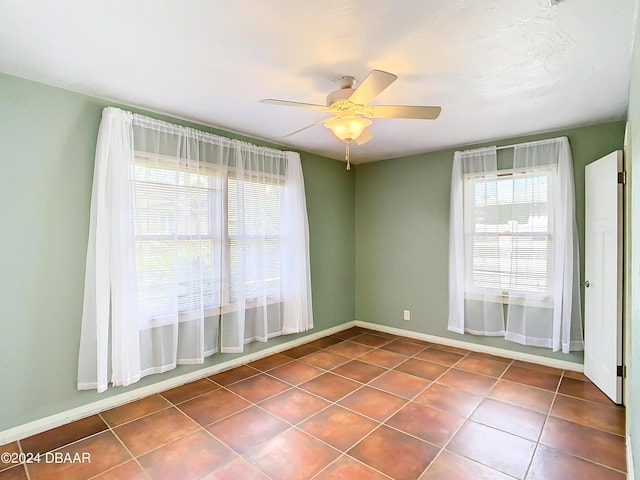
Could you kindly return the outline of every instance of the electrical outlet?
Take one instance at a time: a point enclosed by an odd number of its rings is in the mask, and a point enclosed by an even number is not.
[[[410,310],[404,310],[403,315],[403,319],[406,321],[410,321]]]

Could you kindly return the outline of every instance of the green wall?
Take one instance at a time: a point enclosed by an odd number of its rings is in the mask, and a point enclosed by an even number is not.
[[[500,338],[455,334],[447,330],[448,308],[448,256],[450,185],[454,149],[367,164],[358,166],[356,181],[356,319],[427,334],[581,363],[583,358],[581,351],[568,354],[554,353],[547,349],[523,346]],[[584,166],[610,152],[623,147],[624,121],[492,142],[493,145],[504,145],[568,135],[572,149],[575,173],[577,219],[581,252],[584,244]],[[403,309],[411,310],[411,321],[403,321]],[[581,259],[581,278],[584,271]]]
[[[627,366],[627,380],[626,385],[629,390],[626,395],[627,401],[627,435],[631,440],[633,462],[636,472],[640,472],[640,279],[637,274],[640,270],[640,93],[637,88],[640,83],[640,40],[637,33],[634,45],[629,95],[628,117],[630,136],[628,141],[631,157],[627,163],[628,173],[628,180],[627,187],[631,197],[630,226],[630,245],[626,252],[630,254],[630,271],[625,277],[627,281],[625,290],[626,296],[625,306],[627,311],[626,319],[630,324],[627,330],[631,337],[624,343],[630,347],[630,351],[626,352]],[[640,33],[640,15],[637,20],[636,31]]]
[[[0,238],[0,431],[114,395],[230,359],[238,355],[213,355],[202,366],[183,366],[165,374],[148,376],[134,386],[109,390],[103,394],[76,391],[77,360],[81,319],[85,260],[95,145],[102,108],[110,102],[0,74],[0,161],[2,168],[0,179],[0,216],[4,233]],[[346,174],[343,163],[301,152],[305,182],[309,222],[315,329],[311,333],[353,320],[355,315],[355,241],[354,222],[355,182],[353,174]],[[159,118],[227,136],[234,135],[164,116],[129,108]],[[246,347],[247,354],[297,337],[284,335],[265,344],[255,343]],[[265,144],[256,140],[242,138],[253,143]]]

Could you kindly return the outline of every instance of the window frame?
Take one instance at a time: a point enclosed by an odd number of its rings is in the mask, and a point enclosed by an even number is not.
[[[229,232],[229,179],[233,176],[238,179],[235,173],[240,169],[230,166],[223,166],[201,162],[198,169],[192,169],[185,167],[185,172],[214,177],[219,175],[221,186],[221,210],[222,217],[221,236],[217,237],[209,233],[208,237],[214,242],[219,242],[222,249],[222,271],[220,292],[221,304],[204,305],[204,317],[210,317],[239,311],[241,302],[232,302],[231,298],[229,277],[231,272],[230,249],[231,234]],[[135,150],[132,168],[139,166],[161,169],[164,163],[167,171],[175,171],[176,158]],[[147,234],[139,235],[134,233],[134,245],[139,239],[148,240],[156,240],[180,238],[189,239],[190,235],[151,235]],[[192,309],[178,311],[178,322],[186,322],[200,318],[200,314]],[[169,317],[173,318],[173,314],[166,314],[148,319],[148,328],[166,325]],[[260,174],[261,178],[271,178],[274,184],[284,188],[285,176],[266,172]],[[254,308],[262,304],[257,299],[244,299],[244,310]],[[282,303],[282,296],[268,296],[267,305]],[[215,225],[218,221],[214,216],[216,209],[210,207],[209,225]],[[267,238],[281,241],[281,237],[274,235],[263,237],[253,235],[257,238]],[[137,182],[132,174],[131,183]],[[189,159],[181,159],[184,163],[189,163]],[[210,195],[209,203],[212,204],[213,200]],[[232,237],[240,238],[237,234]]]
[[[465,298],[471,300],[477,300],[516,305],[535,305],[546,308],[551,307],[553,303],[554,279],[554,202],[552,185],[555,181],[557,173],[554,165],[527,168],[523,167],[506,169],[499,169],[495,172],[469,173],[463,175],[463,200],[464,210],[474,207],[473,200],[468,204],[468,198],[473,199],[473,189],[476,184],[484,179],[497,181],[501,178],[522,175],[530,177],[546,175],[548,184],[548,194],[549,213],[546,232],[477,232],[473,223],[468,221],[466,213],[463,218],[464,243],[465,255]],[[542,292],[528,290],[506,289],[499,289],[488,286],[481,286],[473,285],[474,276],[473,271],[473,239],[477,236],[496,238],[505,237],[547,237],[547,263],[546,290]],[[509,277],[515,273],[512,268],[508,273]],[[513,203],[503,205],[515,205]]]

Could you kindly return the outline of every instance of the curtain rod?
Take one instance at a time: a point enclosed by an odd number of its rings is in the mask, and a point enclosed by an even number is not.
[[[564,139],[568,140],[566,136],[562,137],[559,137],[542,140],[533,141],[507,145],[493,147],[493,146],[478,147],[477,149],[462,150],[459,152],[463,153],[475,150],[479,150],[491,148],[495,148],[496,150],[500,150],[518,147],[519,146],[534,144],[555,142]]]
[[[557,138],[553,138],[542,140],[525,142],[521,143],[508,145],[500,146],[496,147],[496,150],[500,150],[504,149],[513,148],[520,146],[537,143],[542,143],[553,142],[566,137],[555,137]]]
[[[514,148],[519,145],[523,145],[521,144],[511,144],[513,145],[508,145],[496,147],[496,150],[508,149],[509,148]]]

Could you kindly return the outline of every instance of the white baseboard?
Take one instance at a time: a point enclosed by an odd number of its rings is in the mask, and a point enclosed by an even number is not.
[[[198,380],[254,361],[270,355],[290,349],[355,326],[355,321],[352,321],[293,340],[276,345],[272,347],[199,370],[162,381],[117,395],[113,396],[30,422],[0,432],[0,445],[19,440],[118,406]]]
[[[440,344],[464,349],[523,361],[571,371],[584,372],[584,365],[562,360],[524,353],[488,346],[426,334],[420,333],[392,327],[356,320],[355,325],[361,327],[382,332],[393,334]]]
[[[627,470],[627,480],[634,480],[636,479],[634,471],[634,463],[633,452],[631,442],[631,437],[627,434],[626,441],[626,448]]]

